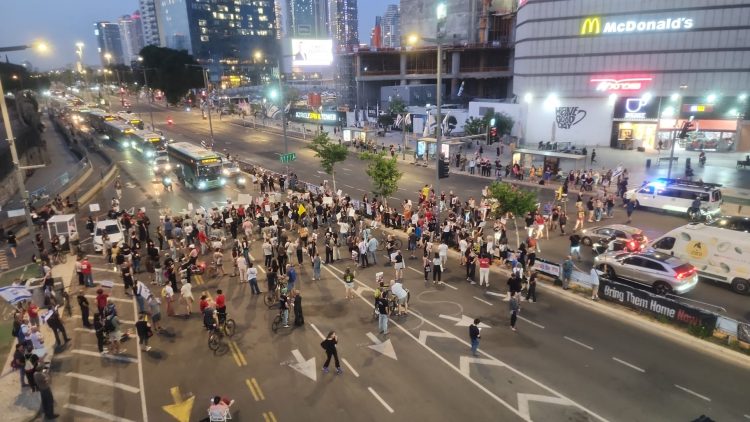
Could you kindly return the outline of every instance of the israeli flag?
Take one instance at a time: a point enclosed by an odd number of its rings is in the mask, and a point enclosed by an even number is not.
[[[26,287],[22,286],[8,286],[0,288],[0,297],[6,300],[9,304],[14,305],[22,301],[31,299],[31,293]]]

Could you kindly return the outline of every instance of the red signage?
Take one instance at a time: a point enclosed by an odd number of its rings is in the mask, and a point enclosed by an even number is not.
[[[636,75],[618,75],[614,76],[595,76],[590,79],[590,82],[596,84],[595,88],[597,91],[608,92],[628,92],[639,91],[649,86],[653,78],[652,76]]]

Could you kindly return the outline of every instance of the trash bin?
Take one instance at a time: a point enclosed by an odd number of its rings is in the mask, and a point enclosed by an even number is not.
[[[648,170],[651,166],[651,162],[652,162],[650,158],[649,157],[646,161],[646,167]]]
[[[687,157],[685,163],[686,163],[686,167],[691,167],[691,158]]]

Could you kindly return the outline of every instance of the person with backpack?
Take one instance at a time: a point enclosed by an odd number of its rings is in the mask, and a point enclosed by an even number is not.
[[[331,330],[326,337],[326,339],[322,341],[320,345],[325,351],[326,355],[326,359],[322,369],[323,373],[329,373],[328,367],[330,363],[331,357],[333,357],[336,368],[336,374],[339,375],[343,373],[342,369],[341,369],[336,346],[338,342],[337,337],[335,331]]]

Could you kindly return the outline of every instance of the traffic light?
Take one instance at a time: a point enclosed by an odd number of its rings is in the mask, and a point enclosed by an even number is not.
[[[438,162],[438,167],[439,165],[438,172],[439,178],[445,178],[449,177],[449,163],[448,161],[444,159],[440,159]]]
[[[688,135],[686,134],[690,131],[694,130],[694,125],[692,121],[685,121],[682,128],[680,133],[678,136],[679,139],[686,139]]]

